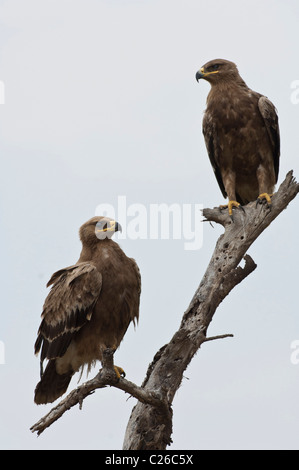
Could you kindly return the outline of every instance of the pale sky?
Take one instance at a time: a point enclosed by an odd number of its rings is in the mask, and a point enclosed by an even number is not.
[[[0,81],[5,85],[5,104],[0,104],[1,191],[2,309],[0,320],[0,339],[5,350],[5,363],[0,365],[0,448],[5,449],[121,449],[126,425],[135,401],[116,389],[99,390],[84,401],[83,410],[73,409],[38,438],[29,431],[30,426],[51,409],[52,405],[36,406],[33,402],[33,391],[39,379],[39,362],[32,352],[43,304],[48,291],[45,286],[54,271],[72,264],[78,259],[81,247],[78,236],[79,226],[94,215],[100,204],[116,206],[119,196],[125,196],[128,208],[136,204],[147,209],[154,204],[200,205],[212,207],[225,203],[209,162],[201,130],[201,125],[209,83],[195,81],[195,72],[207,61],[219,57],[235,61],[242,77],[251,88],[269,97],[278,110],[282,141],[279,184],[291,168],[299,180],[299,104],[291,97],[299,77],[298,46],[299,5],[297,0],[211,0],[207,2],[186,0],[1,0],[0,5]],[[174,402],[173,449],[299,449],[298,420],[299,365],[291,362],[291,343],[299,339],[298,284],[298,200],[294,200],[248,251],[259,267],[218,307],[208,335],[233,333],[235,337],[203,345],[188,368]],[[141,385],[148,366],[157,350],[171,339],[203,275],[222,228],[203,223],[203,244],[198,250],[185,250],[183,239],[119,239],[122,249],[137,260],[142,276],[140,321],[136,331],[131,325],[115,357],[115,362],[125,369],[129,380]],[[78,373],[72,381],[69,390],[77,386]],[[128,212],[122,224],[131,221]]]

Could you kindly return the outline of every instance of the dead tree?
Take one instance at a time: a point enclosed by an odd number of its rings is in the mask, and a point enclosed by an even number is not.
[[[221,224],[224,228],[224,232],[219,238],[209,264],[201,282],[183,316],[180,327],[169,342],[158,351],[149,366],[143,384],[138,386],[122,377],[118,380],[113,368],[113,351],[106,350],[103,359],[103,367],[95,378],[86,382],[73,391],[44,417],[31,427],[32,432],[41,433],[68,410],[77,404],[81,406],[84,399],[98,388],[102,388],[108,385],[119,388],[133,396],[138,400],[132,411],[125,434],[123,450],[162,450],[171,444],[172,424],[172,402],[182,380],[184,372],[195,354],[203,343],[233,335],[229,334],[212,337],[207,337],[207,330],[218,306],[234,287],[249,275],[256,268],[256,264],[247,253],[248,249],[257,238],[287,206],[291,200],[295,198],[299,191],[299,185],[292,176],[294,172],[290,171],[277,192],[273,195],[271,206],[253,202],[244,207],[244,212],[240,209],[234,210],[233,220],[228,216],[228,211],[217,208],[203,210],[204,220]],[[239,266],[243,258],[245,262],[244,267]]]

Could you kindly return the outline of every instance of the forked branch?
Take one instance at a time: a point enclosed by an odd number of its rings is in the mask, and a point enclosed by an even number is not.
[[[113,351],[110,349],[106,349],[103,353],[103,359],[102,363],[103,367],[94,378],[84,383],[68,394],[66,398],[64,399],[46,415],[30,428],[31,432],[36,432],[39,436],[43,431],[60,418],[67,411],[74,406],[79,405],[80,409],[85,398],[93,393],[96,389],[108,386],[113,386],[120,389],[134,397],[143,403],[147,403],[152,406],[160,408],[162,410],[166,405],[156,393],[147,391],[122,377],[118,378],[114,369],[113,358]]]
[[[218,306],[231,290],[251,273],[256,268],[256,264],[246,252],[250,246],[256,239],[287,206],[291,200],[295,198],[299,191],[299,185],[292,176],[294,172],[290,171],[281,185],[277,193],[273,195],[271,208],[261,204],[256,207],[256,202],[248,204],[243,211],[238,209],[234,210],[234,223],[230,218],[227,211],[221,211],[217,208],[203,210],[203,214],[206,220],[220,223],[226,231],[219,238],[207,269],[200,284],[193,297],[190,304],[183,317],[180,327],[168,344],[162,347],[157,353],[150,365],[143,385],[145,389],[164,391],[170,406],[180,385],[184,372],[194,355],[206,340],[207,330]],[[126,450],[148,449],[147,450],[165,449],[171,442],[172,427],[169,421],[161,421],[160,415],[153,408],[138,402],[132,412],[127,427],[123,447]],[[238,266],[243,258],[245,262],[245,267]]]

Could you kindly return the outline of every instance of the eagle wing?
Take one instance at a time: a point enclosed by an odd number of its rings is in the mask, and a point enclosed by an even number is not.
[[[260,96],[258,103],[258,107],[264,121],[269,137],[272,149],[273,158],[273,162],[275,173],[276,182],[277,182],[279,169],[280,147],[280,135],[279,130],[278,117],[275,106],[273,104],[268,98],[264,96]]]
[[[134,289],[133,294],[132,304],[130,316],[131,322],[132,320],[135,327],[135,321],[136,319],[138,324],[139,314],[139,308],[141,289],[141,277],[139,268],[134,258],[129,258],[132,263],[133,269],[135,273],[136,277],[136,289]]]
[[[45,301],[42,314],[42,320],[35,345],[35,351],[36,355],[41,349],[41,355],[40,359],[42,364],[44,359],[54,359],[64,355],[75,333],[79,331],[85,323],[91,319],[92,313],[101,291],[102,283],[102,276],[93,264],[82,262],[64,269],[60,270],[53,274],[47,286],[52,285],[52,288]]]
[[[206,111],[204,115],[203,122],[203,133],[205,140],[205,142],[211,164],[216,178],[219,186],[225,199],[227,197],[227,193],[226,193],[220,170],[218,155],[218,146],[219,148],[218,136],[215,124],[209,111]]]

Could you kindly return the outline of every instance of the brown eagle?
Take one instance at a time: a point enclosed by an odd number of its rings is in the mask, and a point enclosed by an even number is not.
[[[36,385],[34,401],[38,404],[53,402],[65,392],[74,373],[86,365],[90,368],[97,360],[101,360],[103,350],[107,348],[117,349],[131,321],[138,321],[141,284],[139,269],[135,261],[127,257],[118,244],[111,240],[112,235],[121,228],[117,222],[106,217],[94,217],[81,226],[79,233],[82,244],[82,249],[79,260],[73,265],[60,270],[53,274],[47,285],[52,287],[45,301],[35,349],[36,354],[41,350],[40,358],[41,364],[41,381]],[[42,363],[46,358],[48,362],[44,372]],[[120,374],[122,369],[116,367],[116,372]]]
[[[208,81],[212,86],[207,98],[207,107],[204,114],[203,123],[203,132],[208,153],[217,180],[223,195],[229,199],[228,205],[229,213],[232,217],[232,208],[243,205],[255,200],[271,204],[271,196],[278,178],[280,150],[280,139],[277,113],[275,107],[268,98],[250,89],[239,75],[237,67],[233,62],[222,59],[215,59],[205,64],[196,74],[197,81],[202,78]]]

